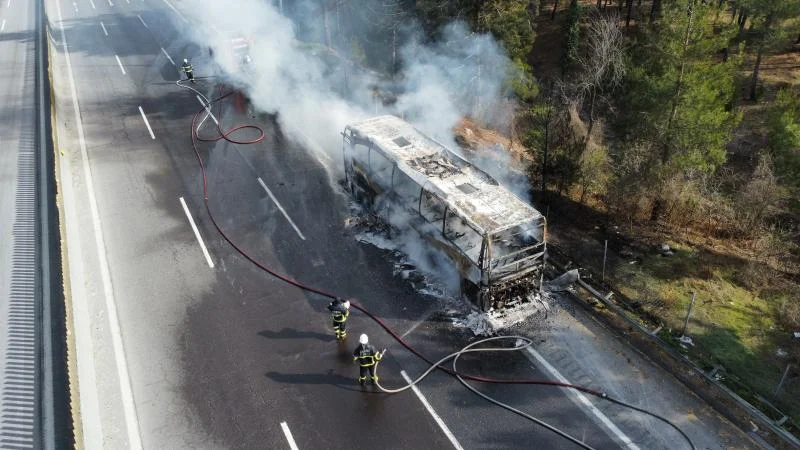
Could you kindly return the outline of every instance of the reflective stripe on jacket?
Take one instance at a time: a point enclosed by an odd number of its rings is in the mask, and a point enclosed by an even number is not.
[[[378,360],[380,362],[381,356],[375,348],[375,347],[370,344],[363,345],[363,344],[357,347],[353,353],[354,361],[358,361],[361,367],[370,367],[375,365]]]
[[[335,300],[328,305],[329,312],[330,310],[334,321],[338,322],[342,322],[346,321],[349,316],[349,310],[344,306],[344,302],[339,300]]]

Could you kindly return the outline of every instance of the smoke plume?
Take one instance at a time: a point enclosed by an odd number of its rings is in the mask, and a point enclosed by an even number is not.
[[[203,49],[210,48],[224,78],[247,93],[257,109],[278,114],[282,129],[290,136],[308,141],[338,157],[341,146],[339,134],[348,123],[378,114],[392,113],[403,117],[425,132],[453,147],[452,129],[461,117],[468,115],[490,123],[503,120],[499,113],[511,64],[499,45],[490,35],[472,33],[463,23],[453,23],[444,28],[435,42],[429,43],[416,25],[404,23],[401,33],[403,42],[396,43],[399,72],[390,76],[366,67],[352,50],[355,44],[332,49],[326,46],[325,37],[335,30],[360,28],[359,35],[350,35],[350,43],[357,42],[359,37],[390,35],[395,31],[386,31],[385,17],[364,18],[357,24],[342,23],[344,14],[328,18],[329,24],[326,30],[320,1],[293,2],[292,19],[282,15],[276,7],[263,0],[237,0],[235,7],[227,2],[199,0],[191,11],[193,25],[191,38]],[[387,87],[400,95],[392,105],[384,106],[374,94],[375,87]],[[240,47],[242,40],[248,42],[249,63],[243,63]],[[388,67],[386,65],[371,61],[372,66]],[[375,29],[362,29],[373,22]],[[333,71],[326,61],[335,61]],[[386,59],[392,50],[387,43]]]

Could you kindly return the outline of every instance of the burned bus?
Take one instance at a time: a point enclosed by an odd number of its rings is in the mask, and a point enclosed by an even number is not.
[[[348,125],[343,132],[343,155],[347,186],[356,200],[380,214],[405,214],[410,225],[425,239],[447,254],[461,275],[461,294],[474,302],[484,311],[507,306],[524,300],[541,286],[544,262],[546,257],[546,222],[544,216],[503,187],[489,175],[398,117],[386,115]]]

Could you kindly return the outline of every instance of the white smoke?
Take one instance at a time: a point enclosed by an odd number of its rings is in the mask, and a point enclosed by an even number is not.
[[[376,106],[371,87],[381,84],[378,73],[347,63],[352,60],[345,55],[340,69],[348,73],[329,73],[322,61],[323,57],[339,53],[322,44],[300,41],[296,32],[298,28],[309,29],[322,40],[325,34],[317,2],[304,3],[298,9],[304,17],[294,18],[299,24],[281,15],[277,8],[264,0],[239,0],[234,3],[214,1],[197,1],[188,13],[193,24],[191,38],[203,49],[212,48],[215,63],[219,65],[226,81],[236,85],[246,92],[257,109],[277,114],[283,130],[289,137],[309,139],[339,159],[341,132],[348,123],[382,113],[393,113],[401,116],[422,130],[450,146],[454,145],[452,129],[461,117],[469,115],[490,123],[500,121],[497,105],[501,104],[509,72],[513,67],[496,41],[489,35],[472,33],[464,24],[456,23],[446,26],[435,44],[424,44],[420,33],[411,33],[406,43],[399,46],[401,72],[395,76],[401,93],[393,107]],[[248,43],[249,63],[243,65],[242,56],[235,51],[242,39]]]
[[[505,119],[498,106],[503,104],[508,76],[513,66],[495,40],[489,35],[472,33],[464,24],[456,23],[446,26],[435,43],[427,43],[415,26],[409,24],[404,32],[405,42],[398,46],[400,72],[391,77],[349,62],[358,59],[347,55],[340,59],[339,70],[333,71],[323,63],[323,58],[346,51],[341,44],[335,51],[318,42],[302,42],[297,29],[307,30],[302,34],[324,42],[331,29],[324,27],[318,2],[303,3],[293,11],[294,23],[264,0],[237,0],[233,6],[228,2],[200,0],[194,2],[191,20],[196,24],[192,38],[202,49],[212,49],[214,62],[220,67],[220,81],[233,84],[246,93],[255,107],[261,111],[276,113],[283,134],[298,141],[304,147],[327,152],[333,161],[341,161],[341,133],[347,124],[379,114],[391,113],[402,117],[426,133],[454,148],[453,128],[464,115],[497,125]],[[450,292],[458,291],[460,278],[453,268],[448,269],[441,264],[442,257],[408,227],[408,218],[399,210],[389,214],[388,220],[401,235],[392,236],[396,249],[405,253],[421,271],[436,274]],[[388,85],[398,94],[396,102],[385,106],[373,96],[374,87]],[[235,49],[243,39],[247,44],[248,63],[243,62],[243,54]],[[341,178],[340,168],[324,164],[331,171],[332,181]]]

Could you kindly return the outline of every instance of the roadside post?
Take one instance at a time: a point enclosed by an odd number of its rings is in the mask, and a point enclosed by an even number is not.
[[[685,319],[683,328],[680,339],[679,339],[682,344],[693,345],[691,338],[686,335],[689,320],[695,304],[696,300],[696,292],[693,292],[691,301],[689,306],[687,312]]]

